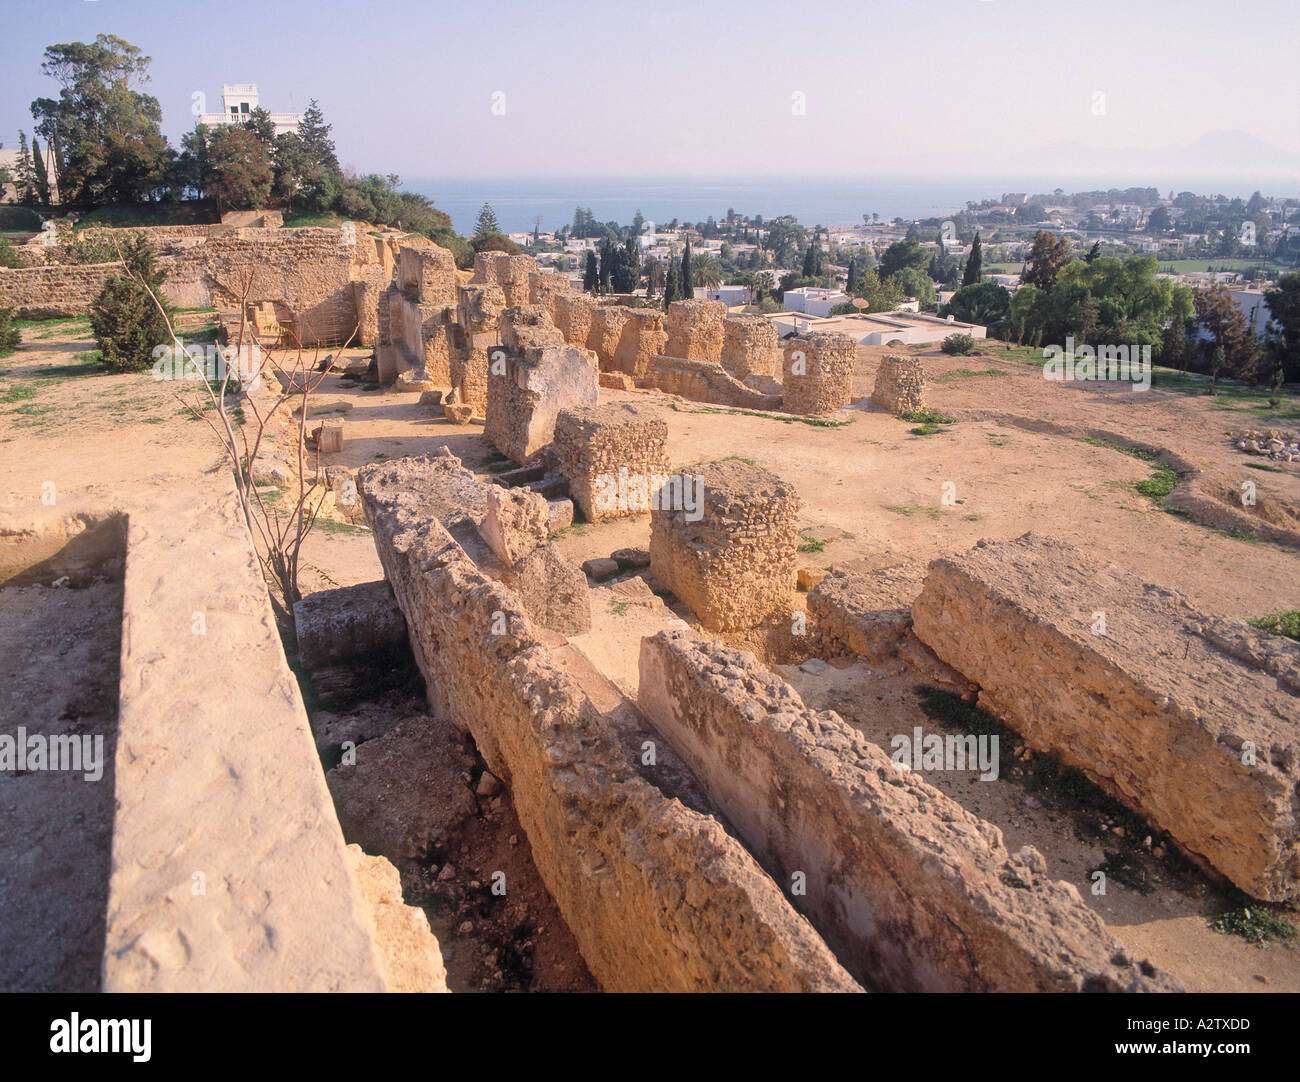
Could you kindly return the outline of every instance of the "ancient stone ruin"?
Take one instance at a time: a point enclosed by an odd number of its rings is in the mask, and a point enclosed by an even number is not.
[[[818,416],[833,414],[848,404],[852,397],[852,380],[856,358],[856,342],[849,335],[839,334],[815,333],[807,336],[788,339],[784,344],[784,411],[791,413]]]
[[[692,610],[706,629],[718,631],[759,627],[775,615],[787,613],[794,588],[799,498],[792,488],[770,473],[742,461],[726,461],[702,466],[692,472],[677,474],[656,493],[658,506],[652,506],[650,552],[652,573]]]
[[[898,415],[925,410],[925,377],[920,358],[906,355],[887,354],[881,359],[870,400]]]
[[[558,471],[568,479],[569,494],[588,522],[598,522],[608,518],[650,513],[651,495],[665,483],[671,470],[666,449],[667,423],[630,403],[561,410],[556,419],[553,446]]]

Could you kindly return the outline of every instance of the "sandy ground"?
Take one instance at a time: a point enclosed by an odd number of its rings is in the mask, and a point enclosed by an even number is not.
[[[801,566],[819,569],[858,558],[921,561],[968,548],[981,538],[1010,538],[1032,530],[1058,536],[1158,583],[1175,586],[1204,609],[1244,618],[1300,606],[1300,555],[1271,544],[1243,540],[1166,513],[1131,487],[1152,474],[1150,464],[1106,447],[1022,427],[1044,421],[1110,432],[1169,449],[1230,479],[1254,480],[1262,497],[1300,508],[1300,468],[1268,473],[1247,468],[1228,435],[1268,423],[1211,398],[1156,391],[1140,393],[1047,383],[1039,370],[991,349],[984,356],[953,358],[927,351],[928,406],[957,420],[933,435],[911,435],[912,426],[860,401],[842,415],[849,424],[825,428],[724,412],[664,396],[601,390],[604,400],[634,400],[660,413],[668,423],[670,457],[675,467],[739,455],[779,474],[801,494],[801,528],[821,549],[800,554]],[[41,481],[109,495],[158,470],[160,462],[199,469],[215,462],[214,437],[146,376],[70,376],[17,403],[41,408],[18,414],[4,402],[5,375],[68,363],[89,341],[55,338],[30,345],[0,364],[0,507],[21,508],[38,499]],[[1055,873],[1074,884],[1133,951],[1172,971],[1191,989],[1300,990],[1300,946],[1274,944],[1264,950],[1207,930],[1206,914],[1225,901],[1224,891],[1199,876],[1151,864],[1155,893],[1142,894],[1110,879],[1105,897],[1091,894],[1088,874],[1107,852],[1077,811],[1029,791],[1012,775],[990,783],[937,776],[939,787],[1002,828],[1012,849],[1027,842],[1042,849]],[[345,403],[346,447],[328,461],[351,466],[448,447],[485,477],[499,460],[477,426],[451,426],[413,394],[365,389],[330,375],[317,396],[319,404]],[[812,706],[835,708],[871,738],[933,725],[914,694],[915,674],[867,673],[861,665],[813,676],[782,667]],[[572,643],[627,695],[635,692],[634,643],[673,618],[662,606],[623,607],[603,588],[592,596],[597,628]],[[314,532],[304,549],[303,592],[377,579],[383,574],[366,531]],[[647,518],[593,526],[579,523],[557,539],[564,554],[576,562],[624,547],[648,547]],[[866,399],[882,349],[861,348],[854,396]],[[957,503],[940,502],[949,481]]]

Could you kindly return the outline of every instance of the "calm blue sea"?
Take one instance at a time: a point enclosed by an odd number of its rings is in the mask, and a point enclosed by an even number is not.
[[[1171,185],[1146,179],[1097,176],[1069,177],[894,177],[628,178],[405,178],[402,186],[430,197],[438,208],[451,215],[457,232],[470,233],[483,202],[490,203],[504,232],[531,231],[538,215],[544,232],[572,222],[575,207],[590,208],[597,220],[630,223],[638,209],[649,222],[703,221],[710,215],[721,221],[730,207],[740,213],[770,217],[792,213],[804,225],[842,226],[861,223],[863,214],[877,213],[882,220],[924,218],[960,211],[967,202],[999,197],[1005,192],[1050,192],[1059,187],[1067,192],[1155,185],[1165,194]],[[1182,179],[1174,189],[1248,197],[1253,189],[1225,191],[1223,180]]]

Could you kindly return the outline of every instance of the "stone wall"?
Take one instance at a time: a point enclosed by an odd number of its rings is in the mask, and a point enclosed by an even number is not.
[[[484,435],[503,454],[521,464],[552,441],[557,413],[566,407],[595,406],[598,400],[598,366],[593,352],[568,345],[540,306],[507,307],[500,317],[502,347],[506,354],[500,373],[489,367]]]
[[[789,413],[816,416],[835,414],[851,401],[853,377],[857,346],[853,337],[843,334],[813,333],[807,336],[791,338],[785,342],[784,373],[784,410]]]
[[[920,358],[895,354],[887,354],[880,360],[870,400],[898,415],[925,410],[925,377]]]
[[[556,420],[552,447],[557,460],[557,470],[569,480],[569,494],[588,521],[597,522],[610,518],[649,513],[649,496],[671,471],[666,450],[667,424],[643,407],[622,403],[587,409],[562,409]]]
[[[505,295],[508,307],[530,305],[530,276],[538,271],[535,258],[525,255],[512,255],[502,252],[479,252],[475,258],[474,269],[470,284],[499,286]]]
[[[721,302],[704,300],[683,300],[672,302],[669,306],[667,317],[667,342],[664,352],[666,356],[696,360],[716,365],[720,364],[723,346],[726,308]]]
[[[479,414],[486,410],[487,386],[491,348],[500,344],[499,314],[505,309],[505,294],[498,285],[458,285],[457,294],[456,323],[451,361],[451,385],[457,402],[471,405]]]
[[[810,711],[791,687],[758,664],[753,655],[679,631],[664,631],[641,640],[639,707],[700,778],[726,818],[779,883],[803,872],[806,893],[794,899],[852,974],[873,990],[948,992],[1141,991],[1173,990],[1172,981],[1152,977],[1124,959],[1122,948],[1068,883],[1048,879],[1042,856],[1028,846],[1012,855],[995,826],[976,817],[912,772],[899,772],[886,754],[833,713]]]
[[[360,323],[353,286],[357,243],[354,229],[238,229],[217,236],[158,259],[169,275],[163,289],[173,304],[186,307],[239,308],[242,275],[253,273],[248,303],[273,305],[287,343],[299,338],[307,346],[337,344],[351,337]]]
[[[553,321],[569,344],[586,348],[590,335],[593,315],[597,306],[593,299],[584,293],[576,292],[556,294],[553,300]]]
[[[358,472],[358,486],[385,573],[412,629],[413,650],[427,685],[430,709],[471,733],[490,770],[506,783],[539,872],[575,938],[592,974],[606,991],[853,990],[857,987],[807,922],[795,913],[778,888],[717,821],[669,798],[634,771],[628,757],[576,682],[556,666],[513,592],[482,574],[437,521],[430,521],[422,507],[435,498],[399,462],[369,465]],[[506,634],[492,634],[504,618]]]
[[[628,322],[630,309],[622,306],[602,305],[595,308],[592,313],[588,339],[586,347],[597,355],[600,371],[612,371],[614,358],[624,326]]]
[[[568,275],[562,272],[534,270],[528,274],[528,296],[527,303],[545,308],[554,322],[556,318],[555,301],[557,296],[572,291]]]
[[[788,614],[794,589],[799,499],[792,487],[770,472],[737,460],[704,465],[679,480],[684,499],[670,501],[663,492],[658,503],[676,505],[652,510],[650,551],[652,575],[691,609],[705,628],[715,631],[753,629],[780,613]],[[694,480],[696,506],[685,508],[687,482]]]
[[[782,360],[777,329],[774,323],[762,316],[748,315],[727,315],[724,321],[724,337],[720,363],[735,379],[743,381],[749,374],[779,378],[781,374]]]
[[[1095,564],[1083,552],[1056,540],[1028,534],[1014,541],[983,542],[964,554],[934,561],[913,610],[915,634],[946,662],[980,686],[980,704],[1018,730],[1031,748],[1056,754],[1172,836],[1179,845],[1255,897],[1275,902],[1300,897],[1300,797],[1300,645],[1198,611],[1174,590],[1153,586],[1118,568]]]
[[[666,356],[655,356],[641,378],[644,386],[697,401],[749,409],[770,410],[781,409],[783,400],[781,394],[766,394],[747,386],[734,378],[718,364]]]
[[[667,335],[663,328],[663,314],[656,309],[626,308],[627,316],[622,326],[613,355],[608,364],[602,364],[602,369],[624,372],[636,380],[643,380],[656,355],[661,355],[666,345]]]
[[[45,319],[73,317],[89,314],[93,300],[107,279],[122,274],[123,266],[119,261],[101,264],[77,265],[43,265],[11,269],[0,269],[0,307],[14,309],[14,319]]]

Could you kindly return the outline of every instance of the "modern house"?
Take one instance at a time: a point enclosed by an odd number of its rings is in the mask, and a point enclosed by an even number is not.
[[[210,126],[224,124],[240,124],[246,122],[250,113],[259,107],[259,92],[256,84],[222,84],[223,111],[214,113],[202,113],[197,118],[198,123]],[[270,117],[277,135],[292,131],[296,131],[302,119],[302,114],[294,112],[270,112]]]

